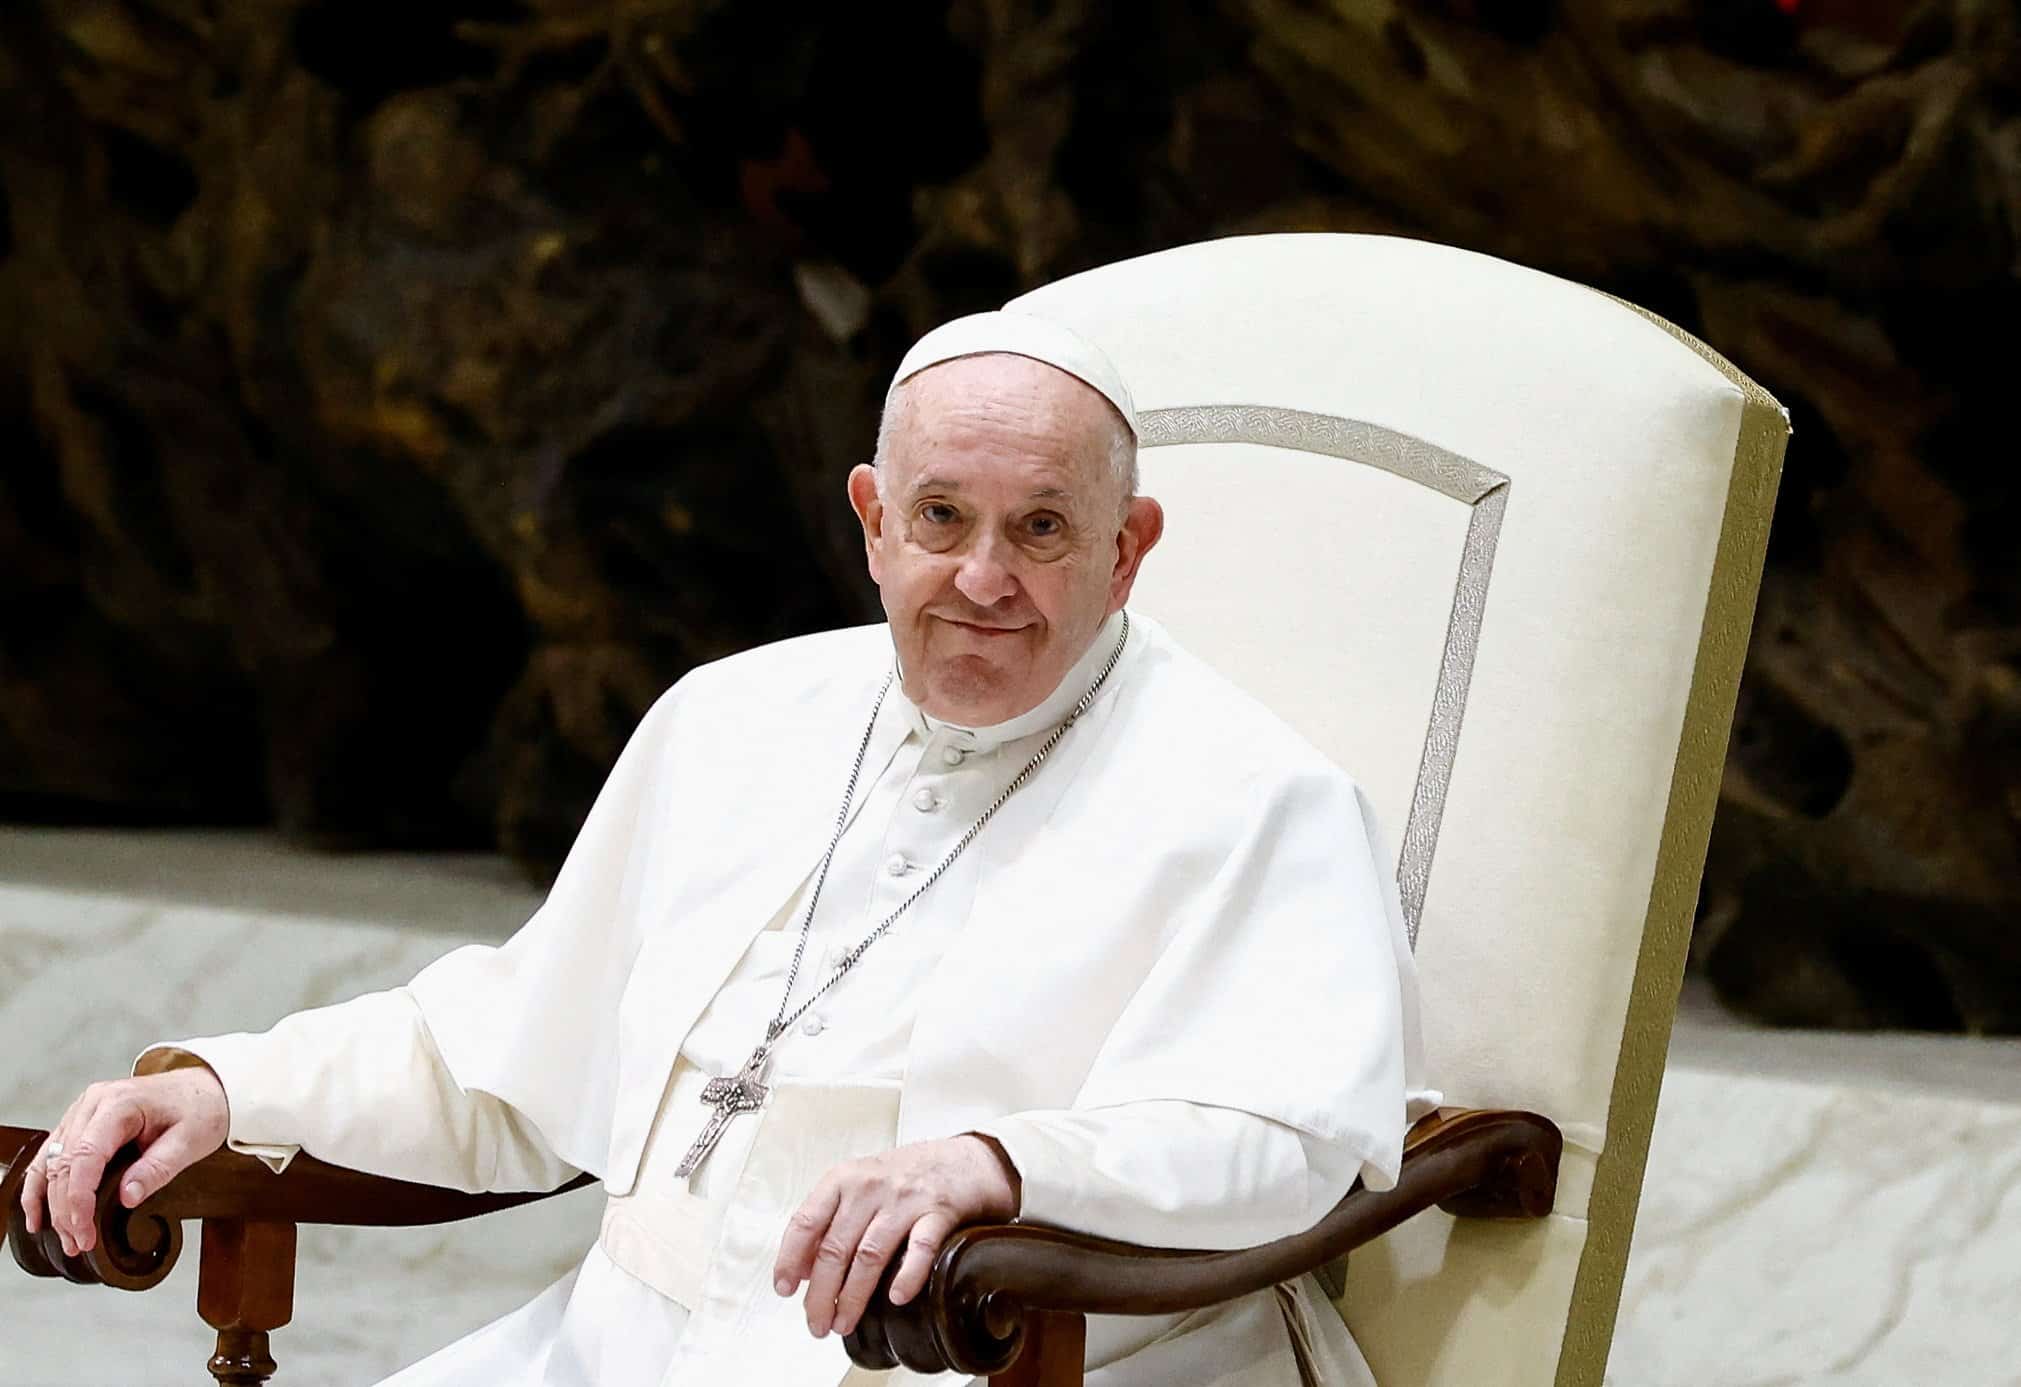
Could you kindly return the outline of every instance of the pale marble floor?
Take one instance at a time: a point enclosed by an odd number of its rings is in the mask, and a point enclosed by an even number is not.
[[[1734,1025],[1689,996],[1673,1040],[1608,1380],[1623,1387],[1783,1387],[1787,1384],[1959,1387],[2021,1384],[2021,1042],[1933,1038],[1772,1034]]]
[[[2021,1371],[2021,1042],[1767,1034],[1733,1023],[1696,992],[1688,996],[1672,1050],[1609,1382],[1620,1387],[1775,1387],[1797,1383],[2014,1387]],[[490,858],[308,858],[251,836],[0,831],[0,1122],[45,1124],[86,1080],[118,1071],[150,1040],[262,1024],[295,1009],[398,981],[455,943],[505,935],[535,899]],[[573,1262],[595,1232],[596,1195],[589,1193],[443,1230],[302,1230],[297,1322],[274,1337],[281,1387],[359,1386],[523,1300]],[[0,1387],[151,1387],[204,1382],[210,1338],[193,1313],[195,1257],[189,1254],[167,1284],[143,1296],[29,1279],[0,1264]]]

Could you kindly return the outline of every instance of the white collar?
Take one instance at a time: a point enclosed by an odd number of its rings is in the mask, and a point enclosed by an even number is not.
[[[1114,649],[1122,627],[1122,612],[1112,614],[1101,626],[1086,650],[1045,699],[1024,713],[994,725],[968,728],[925,714],[904,692],[899,679],[899,702],[911,728],[925,739],[941,733],[954,745],[970,751],[989,752],[1008,743],[1046,731],[1061,723],[1087,690]]]

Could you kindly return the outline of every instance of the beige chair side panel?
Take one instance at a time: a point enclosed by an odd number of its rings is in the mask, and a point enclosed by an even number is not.
[[[1587,1228],[1582,1220],[1559,1214],[1537,1223],[1458,1221],[1432,1210],[1349,1257],[1347,1289],[1338,1306],[1382,1387],[1534,1387],[1550,1378],[1559,1357],[1566,1305],[1571,1299]]]

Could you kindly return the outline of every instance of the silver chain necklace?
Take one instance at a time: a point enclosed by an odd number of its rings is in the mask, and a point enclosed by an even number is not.
[[[975,820],[915,890],[839,960],[828,979],[791,1012],[787,1010],[811,931],[811,925],[832,859],[847,826],[856,788],[879,713],[897,674],[894,669],[881,686],[855,756],[831,838],[816,871],[778,1012],[767,1025],[765,1037],[736,1076],[714,1078],[704,1087],[701,1102],[716,1109],[675,1170],[676,1177],[689,1177],[714,1148],[733,1117],[761,1108],[770,1091],[762,1077],[777,1039],[850,971],[862,957],[947,870],[1003,806],[1024,785],[1091,705],[1118,663],[1129,635],[1129,616],[1124,612],[1118,641],[1088,689],[993,802]]]

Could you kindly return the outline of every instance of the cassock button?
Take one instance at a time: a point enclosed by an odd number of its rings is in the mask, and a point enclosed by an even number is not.
[[[930,789],[920,788],[913,798],[914,807],[921,812],[930,812],[938,807],[939,801]]]
[[[951,745],[944,748],[940,755],[945,765],[952,766],[957,766],[963,761],[965,753],[961,748]]]
[[[818,1015],[809,1015],[802,1023],[801,1029],[804,1034],[810,1037],[818,1036],[824,1029],[824,1023]]]
[[[902,876],[911,870],[911,863],[901,854],[895,854],[885,863],[885,870],[888,875],[895,877]]]

